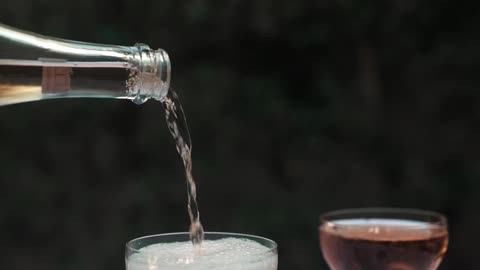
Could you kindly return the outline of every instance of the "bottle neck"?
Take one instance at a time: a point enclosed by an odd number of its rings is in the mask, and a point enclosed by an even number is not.
[[[131,72],[127,85],[128,91],[128,95],[133,98],[133,102],[140,104],[151,98],[161,101],[166,97],[169,88],[171,67],[168,54],[163,49],[151,50],[146,44],[137,44],[132,48],[134,52],[133,54],[132,65],[130,68]]]
[[[47,98],[72,97],[100,97],[129,99],[140,104],[151,98],[158,100],[163,100],[168,92],[170,81],[170,61],[167,53],[163,49],[153,50],[144,44],[137,44],[131,47],[88,43],[52,38],[20,30],[0,24],[0,100],[2,96],[2,89],[11,85],[24,88],[27,83],[30,90],[34,86],[40,89],[38,95],[23,99],[27,101]],[[29,77],[23,72],[12,74],[20,67],[26,67],[30,71],[34,66],[41,69],[37,78]],[[116,73],[122,74],[126,73],[128,77],[122,76],[104,76],[105,70],[120,71]],[[14,103],[23,102],[22,97]]]

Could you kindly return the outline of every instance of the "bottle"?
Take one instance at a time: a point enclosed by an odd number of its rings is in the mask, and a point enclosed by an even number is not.
[[[161,101],[165,98],[168,92],[170,81],[170,61],[167,53],[163,49],[153,50],[143,43],[128,47],[79,42],[48,37],[20,30],[0,24],[0,105],[5,105],[54,98],[66,98],[83,97],[128,99],[140,104],[151,98]]]

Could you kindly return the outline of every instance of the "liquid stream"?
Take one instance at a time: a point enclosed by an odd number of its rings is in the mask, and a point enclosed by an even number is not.
[[[197,200],[196,184],[192,174],[192,144],[185,115],[178,96],[174,90],[170,88],[168,95],[163,101],[165,111],[165,115],[168,128],[176,144],[176,148],[183,162],[185,168],[186,182],[187,186],[188,202],[187,206],[190,219],[190,237],[193,244],[198,246],[203,241],[204,235],[204,230],[200,220],[200,215]]]

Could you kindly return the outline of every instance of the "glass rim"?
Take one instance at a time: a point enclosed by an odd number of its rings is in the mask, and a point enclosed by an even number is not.
[[[276,242],[268,238],[260,236],[241,233],[225,232],[218,232],[215,231],[211,232],[205,232],[205,236],[211,235],[224,236],[223,238],[231,237],[248,239],[254,241],[264,246],[269,249],[268,250],[256,253],[253,253],[253,255],[260,255],[270,253],[277,251],[278,245]],[[127,250],[135,252],[146,252],[144,251],[140,251],[140,249],[132,247],[133,243],[140,240],[158,237],[178,236],[189,236],[189,232],[173,232],[169,233],[163,233],[159,234],[147,235],[135,238],[127,242],[125,246]],[[267,246],[260,242],[255,240],[261,240],[271,245],[272,246]],[[156,243],[162,243],[161,241]],[[188,237],[186,238],[190,241]]]
[[[355,219],[353,218],[364,219],[374,218],[383,219],[397,219],[409,221],[422,221],[430,225],[437,225],[443,227],[448,227],[447,217],[443,214],[435,211],[411,208],[367,207],[365,208],[351,208],[329,211],[320,215],[320,226],[327,223],[335,223],[336,220],[347,219]],[[411,229],[424,228],[424,225],[419,225],[417,226],[409,226]],[[347,226],[349,225],[335,224],[338,227]],[[422,218],[432,218],[431,221],[420,219]],[[344,215],[346,216],[350,215],[352,217],[338,218]],[[383,217],[380,215],[387,215],[387,217]],[[413,218],[415,215],[418,219]],[[394,216],[398,214],[398,218]],[[374,216],[378,214],[378,217]]]

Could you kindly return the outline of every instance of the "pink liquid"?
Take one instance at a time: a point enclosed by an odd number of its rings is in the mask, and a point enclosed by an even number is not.
[[[320,242],[324,257],[332,270],[433,270],[437,268],[446,252],[448,243],[448,233],[446,228],[438,225],[430,225],[426,223],[402,220],[372,219],[351,219],[338,221],[323,224],[320,228]]]

